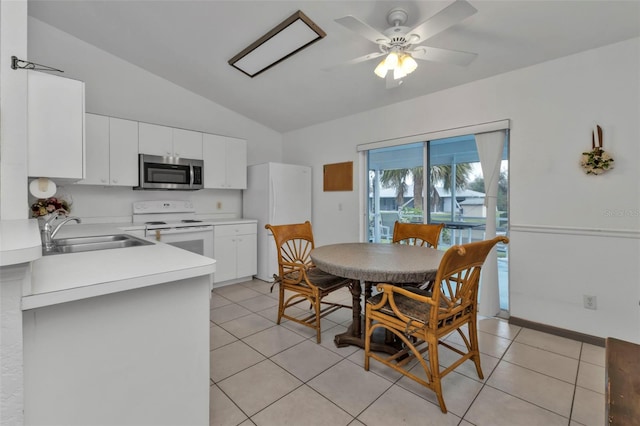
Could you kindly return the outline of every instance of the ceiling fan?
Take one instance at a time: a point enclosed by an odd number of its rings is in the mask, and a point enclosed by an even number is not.
[[[381,32],[355,17],[350,15],[335,20],[336,22],[368,39],[378,45],[379,52],[375,52],[350,60],[345,64],[354,64],[385,56],[384,60],[375,68],[375,74],[386,79],[387,88],[398,87],[402,82],[404,77],[415,70],[417,66],[415,59],[456,64],[460,66],[466,66],[476,58],[477,54],[473,53],[438,48],[421,45],[430,38],[454,25],[477,12],[475,8],[465,0],[457,0],[425,21],[412,28],[404,26],[408,18],[407,12],[401,8],[394,8],[387,14],[387,22],[392,26]]]

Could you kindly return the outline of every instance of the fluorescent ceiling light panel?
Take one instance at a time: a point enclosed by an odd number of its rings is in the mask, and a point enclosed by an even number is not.
[[[254,77],[320,39],[327,34],[305,15],[300,10],[292,15],[245,49],[228,61],[230,65],[236,68],[249,76]]]

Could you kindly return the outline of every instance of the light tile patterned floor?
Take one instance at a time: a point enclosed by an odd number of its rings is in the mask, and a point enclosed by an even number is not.
[[[211,369],[210,424],[218,426],[348,425],[355,426],[397,425],[527,425],[604,425],[604,348],[510,325],[504,320],[485,318],[479,320],[479,340],[485,380],[479,380],[472,362],[467,362],[443,379],[443,390],[449,413],[442,415],[433,392],[372,360],[369,373],[363,369],[363,351],[357,347],[335,348],[333,336],[344,331],[350,322],[350,312],[343,310],[323,319],[322,344],[315,344],[315,331],[291,322],[275,325],[277,310],[277,288],[270,294],[271,284],[255,280],[215,289],[211,302]],[[441,363],[448,366],[454,353],[445,349],[440,352]],[[350,302],[350,295],[346,289],[339,297]],[[453,345],[461,343],[452,335],[450,341]]]

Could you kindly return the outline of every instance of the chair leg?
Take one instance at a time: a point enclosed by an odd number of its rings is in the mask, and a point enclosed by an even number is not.
[[[284,298],[285,294],[284,289],[282,285],[279,285],[279,298],[278,309],[277,322],[278,326],[281,322],[281,319],[284,312]]]
[[[479,352],[479,348],[477,330],[477,325],[475,321],[471,321],[468,323],[469,337],[471,347],[472,353],[473,351],[472,359],[476,367],[477,372],[478,376],[481,380],[484,379],[482,370]]]
[[[315,296],[315,306],[316,326],[317,344],[321,343],[321,315],[320,317],[321,311],[321,299],[320,297],[317,293]]]
[[[369,314],[370,307],[366,306],[365,309],[365,331],[364,336],[365,340],[364,363],[364,367],[365,371],[369,371],[370,359],[369,355],[370,351],[370,334],[371,322]]]
[[[442,412],[446,414],[447,410],[444,400],[442,391],[439,362],[438,355],[438,343],[437,339],[430,339],[428,346],[429,360],[431,372],[431,383],[435,392]]]

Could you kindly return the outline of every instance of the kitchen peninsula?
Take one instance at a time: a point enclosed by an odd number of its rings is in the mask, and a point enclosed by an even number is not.
[[[150,245],[80,253],[52,255],[31,259],[29,278],[24,280],[22,300],[22,323],[24,349],[24,424],[207,424],[209,415],[209,312],[212,278],[216,261],[166,244],[154,242]],[[102,225],[74,225],[62,230],[66,236],[99,235],[127,232],[121,227]],[[3,229],[3,259],[12,254],[8,250]]]

